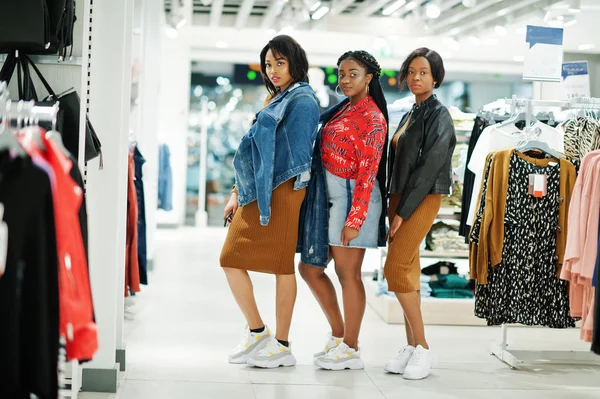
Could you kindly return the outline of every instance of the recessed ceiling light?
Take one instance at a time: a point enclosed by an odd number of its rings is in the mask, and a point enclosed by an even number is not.
[[[427,6],[426,10],[426,14],[428,18],[432,19],[436,19],[441,15],[441,11],[440,7],[434,4],[431,4]]]
[[[557,20],[562,21],[564,20],[564,16],[562,15],[558,15],[556,18]]]
[[[593,44],[582,44],[578,46],[579,51],[580,50],[588,50],[593,48],[596,46]]]
[[[494,29],[495,29],[496,33],[501,36],[505,36],[507,34],[507,30],[504,26],[498,25],[496,25]]]
[[[388,16],[395,12],[396,11],[401,7],[406,4],[406,0],[398,0],[391,4],[382,11],[383,16]]]
[[[310,12],[313,12],[317,10],[321,5],[321,1],[316,1],[310,9]]]
[[[326,6],[323,6],[317,10],[312,16],[313,21],[314,20],[318,20],[328,13],[330,9]]]
[[[418,1],[412,1],[406,5],[405,10],[410,11],[411,11],[415,9],[420,5]]]
[[[564,25],[565,28],[568,27],[572,26],[576,24],[577,24],[577,20],[576,19],[572,19],[572,20],[565,22]]]

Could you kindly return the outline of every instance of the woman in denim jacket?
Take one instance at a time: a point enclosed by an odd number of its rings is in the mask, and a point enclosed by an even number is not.
[[[241,142],[234,159],[235,177],[236,184],[230,200],[225,209],[225,224],[232,223],[219,260],[234,296],[247,321],[247,325],[241,342],[229,356],[230,363],[246,363],[259,367],[271,368],[296,365],[296,360],[291,351],[288,337],[296,295],[296,286],[294,258],[297,241],[299,215],[310,175],[311,159],[318,121],[319,108],[315,94],[308,84],[308,63],[305,52],[295,40],[285,35],[274,37],[265,47],[260,54],[262,76],[269,93],[264,107],[257,115],[254,123]],[[257,307],[248,271],[276,274],[276,309],[277,329],[274,337],[263,321]]]
[[[348,98],[321,116],[322,126],[313,156],[314,175],[309,186],[301,220],[299,247],[301,254],[300,272],[320,304],[330,323],[332,333],[329,337],[324,350],[314,355],[314,361],[317,366],[328,370],[359,369],[365,368],[358,347],[358,338],[366,303],[365,292],[361,277],[361,268],[366,248],[375,248],[379,245],[385,245],[385,184],[387,144],[387,106],[379,80],[381,69],[373,56],[364,51],[350,51],[341,56],[338,62],[340,87]],[[344,317],[342,317],[334,287],[324,270],[331,257],[335,260],[335,270],[341,283],[344,305]]]

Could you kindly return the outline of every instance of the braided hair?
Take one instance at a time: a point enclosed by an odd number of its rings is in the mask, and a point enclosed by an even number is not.
[[[382,87],[379,79],[381,75],[381,68],[374,56],[367,52],[362,50],[358,50],[356,51],[349,51],[345,53],[338,59],[337,66],[339,67],[342,61],[352,59],[364,66],[369,74],[373,74],[373,78],[369,84],[369,93],[380,110],[389,124],[389,120],[387,106]]]

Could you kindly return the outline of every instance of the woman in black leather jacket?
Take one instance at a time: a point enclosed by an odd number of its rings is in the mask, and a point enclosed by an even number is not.
[[[412,110],[402,119],[396,132],[393,136],[389,160],[390,169],[388,185],[389,200],[389,248],[384,271],[389,290],[395,293],[404,311],[408,345],[399,351],[397,356],[384,366],[387,371],[404,375],[405,379],[422,379],[428,376],[434,360],[426,340],[420,305],[420,245],[433,224],[441,205],[442,195],[449,194],[452,181],[452,155],[456,142],[452,119],[447,108],[438,101],[432,90],[442,84],[445,73],[442,59],[437,52],[424,48],[419,48],[409,55],[401,67],[400,76],[401,84],[407,84],[416,100]]]

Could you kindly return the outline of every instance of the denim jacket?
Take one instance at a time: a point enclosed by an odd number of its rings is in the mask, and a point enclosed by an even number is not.
[[[329,204],[325,176],[325,169],[322,162],[321,151],[321,135],[323,127],[330,121],[337,112],[347,105],[349,100],[345,99],[322,114],[319,121],[319,128],[314,147],[312,162],[312,173],[300,214],[298,241],[296,252],[301,254],[301,261],[305,264],[320,267],[326,267],[329,259],[329,235],[328,231],[329,219]],[[387,233],[385,219],[387,215],[387,201],[383,201],[383,206],[379,224],[378,246],[385,246]],[[386,160],[385,151],[379,166],[378,183],[381,192],[382,198],[386,198]]]
[[[317,129],[319,109],[316,97],[312,89],[307,83],[301,82],[293,84],[273,99],[271,103],[257,114],[254,124],[242,139],[233,161],[235,172],[235,178],[239,205],[243,206],[257,200],[261,225],[266,226],[270,220],[272,191],[287,180],[296,177],[294,189],[298,190],[307,186],[310,176],[311,158]]]

